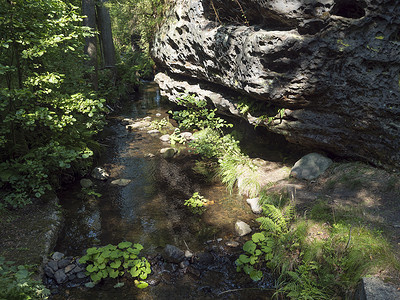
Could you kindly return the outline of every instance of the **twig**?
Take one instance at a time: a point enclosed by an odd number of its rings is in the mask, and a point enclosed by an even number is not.
[[[345,250],[348,248],[351,240],[351,236],[352,226],[352,224],[349,231],[349,238],[347,243],[345,247]]]
[[[222,23],[220,19],[217,11],[212,0],[210,2],[213,9],[216,17],[219,23],[222,25]]]
[[[244,19],[245,24],[248,26],[250,26],[250,25],[243,9],[242,6],[238,0],[234,0],[238,5],[242,14],[242,15]]]
[[[334,224],[336,224],[335,214],[335,210],[334,207],[332,207],[333,221]]]
[[[190,250],[185,240],[183,240],[185,245],[187,249],[187,250],[191,251]]]

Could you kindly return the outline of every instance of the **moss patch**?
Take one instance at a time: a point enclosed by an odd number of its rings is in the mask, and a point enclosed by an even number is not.
[[[21,209],[15,210],[4,210],[0,211],[0,243],[3,247],[0,247],[0,256],[4,257],[8,260],[15,261],[17,265],[35,265],[41,267],[43,258],[47,256],[54,246],[59,228],[61,223],[61,215],[56,196],[54,195],[48,195],[42,199]]]

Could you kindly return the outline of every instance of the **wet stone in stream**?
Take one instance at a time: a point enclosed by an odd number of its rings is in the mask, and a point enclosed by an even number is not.
[[[84,266],[77,261],[79,260],[72,257],[64,257],[64,254],[59,252],[55,252],[52,257],[45,265],[43,269],[46,276],[45,281],[46,285],[52,290],[57,289],[58,285],[62,284],[69,287],[76,287],[84,284],[90,280],[86,275]]]

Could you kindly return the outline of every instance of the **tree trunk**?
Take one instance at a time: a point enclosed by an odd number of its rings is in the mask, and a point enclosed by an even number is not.
[[[99,0],[97,6],[98,24],[98,28],[100,32],[100,37],[102,46],[103,64],[104,67],[113,69],[115,66],[115,50],[112,35],[111,25],[111,21],[108,8],[104,5],[108,0]]]
[[[94,67],[94,72],[91,77],[91,79],[94,89],[97,90],[98,88],[98,71],[97,48],[97,36],[92,36],[94,37],[89,37],[85,38],[85,45],[84,50],[85,54],[89,55],[90,59],[88,65]],[[94,31],[96,31],[96,17],[95,0],[82,0],[82,14],[88,16],[83,20],[83,25],[89,27]]]

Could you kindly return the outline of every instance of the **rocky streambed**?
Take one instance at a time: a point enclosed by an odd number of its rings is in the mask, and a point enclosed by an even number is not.
[[[256,200],[228,193],[225,187],[216,182],[207,182],[192,171],[194,156],[183,147],[174,148],[167,142],[160,139],[163,135],[147,127],[151,120],[167,117],[165,108],[160,108],[160,100],[157,88],[149,84],[142,92],[146,96],[124,108],[125,115],[116,117],[110,124],[109,131],[102,142],[107,146],[94,178],[86,178],[68,187],[59,194],[65,218],[64,228],[59,236],[54,255],[44,260],[43,269],[47,277],[46,282],[53,292],[53,298],[64,299],[119,299],[127,296],[142,299],[168,299],[177,298],[205,299],[218,297],[222,299],[269,299],[269,289],[273,287],[273,279],[267,276],[259,283],[252,282],[246,274],[236,272],[234,262],[242,251],[241,246],[250,236],[235,231],[235,224],[243,220],[251,231],[257,230],[259,225],[254,219],[260,211]],[[265,182],[275,182],[269,190],[276,191],[286,190],[295,199],[299,214],[306,214],[316,202],[325,201],[335,211],[349,210],[355,216],[360,216],[372,227],[382,229],[395,248],[399,250],[400,222],[397,201],[400,190],[399,175],[358,163],[328,160],[329,166],[323,167],[323,174],[313,178],[304,168],[305,162],[297,164],[289,178],[290,169],[303,154],[299,149],[287,148],[277,138],[267,141],[269,151],[259,151],[267,147],[252,148],[258,141],[249,134],[250,143],[245,145],[249,154],[262,153],[261,158],[255,159]],[[143,290],[137,289],[129,279],[122,288],[113,288],[115,281],[105,280],[91,289],[84,286],[89,281],[78,261],[88,247],[103,246],[109,243],[116,244],[125,240],[141,243],[145,248],[143,253],[153,268],[147,281],[151,286]],[[196,191],[200,191],[212,203],[203,215],[193,215],[182,203]],[[16,254],[27,250],[34,245],[21,239],[12,241],[5,231],[0,233],[0,241]],[[359,290],[370,295],[384,287],[396,294],[394,286],[386,286],[377,278],[362,280],[367,286]],[[18,228],[18,218],[1,221],[10,228]],[[396,284],[395,273],[376,274]],[[40,241],[41,232],[31,231],[31,240]],[[308,238],[320,238],[320,231],[316,230]],[[168,155],[160,150],[166,148],[173,148]],[[134,128],[125,128],[134,124],[143,124]],[[49,250],[42,250],[42,257]],[[27,256],[21,256],[21,264]],[[317,161],[322,157],[315,155]],[[53,230],[53,237],[58,230]]]

